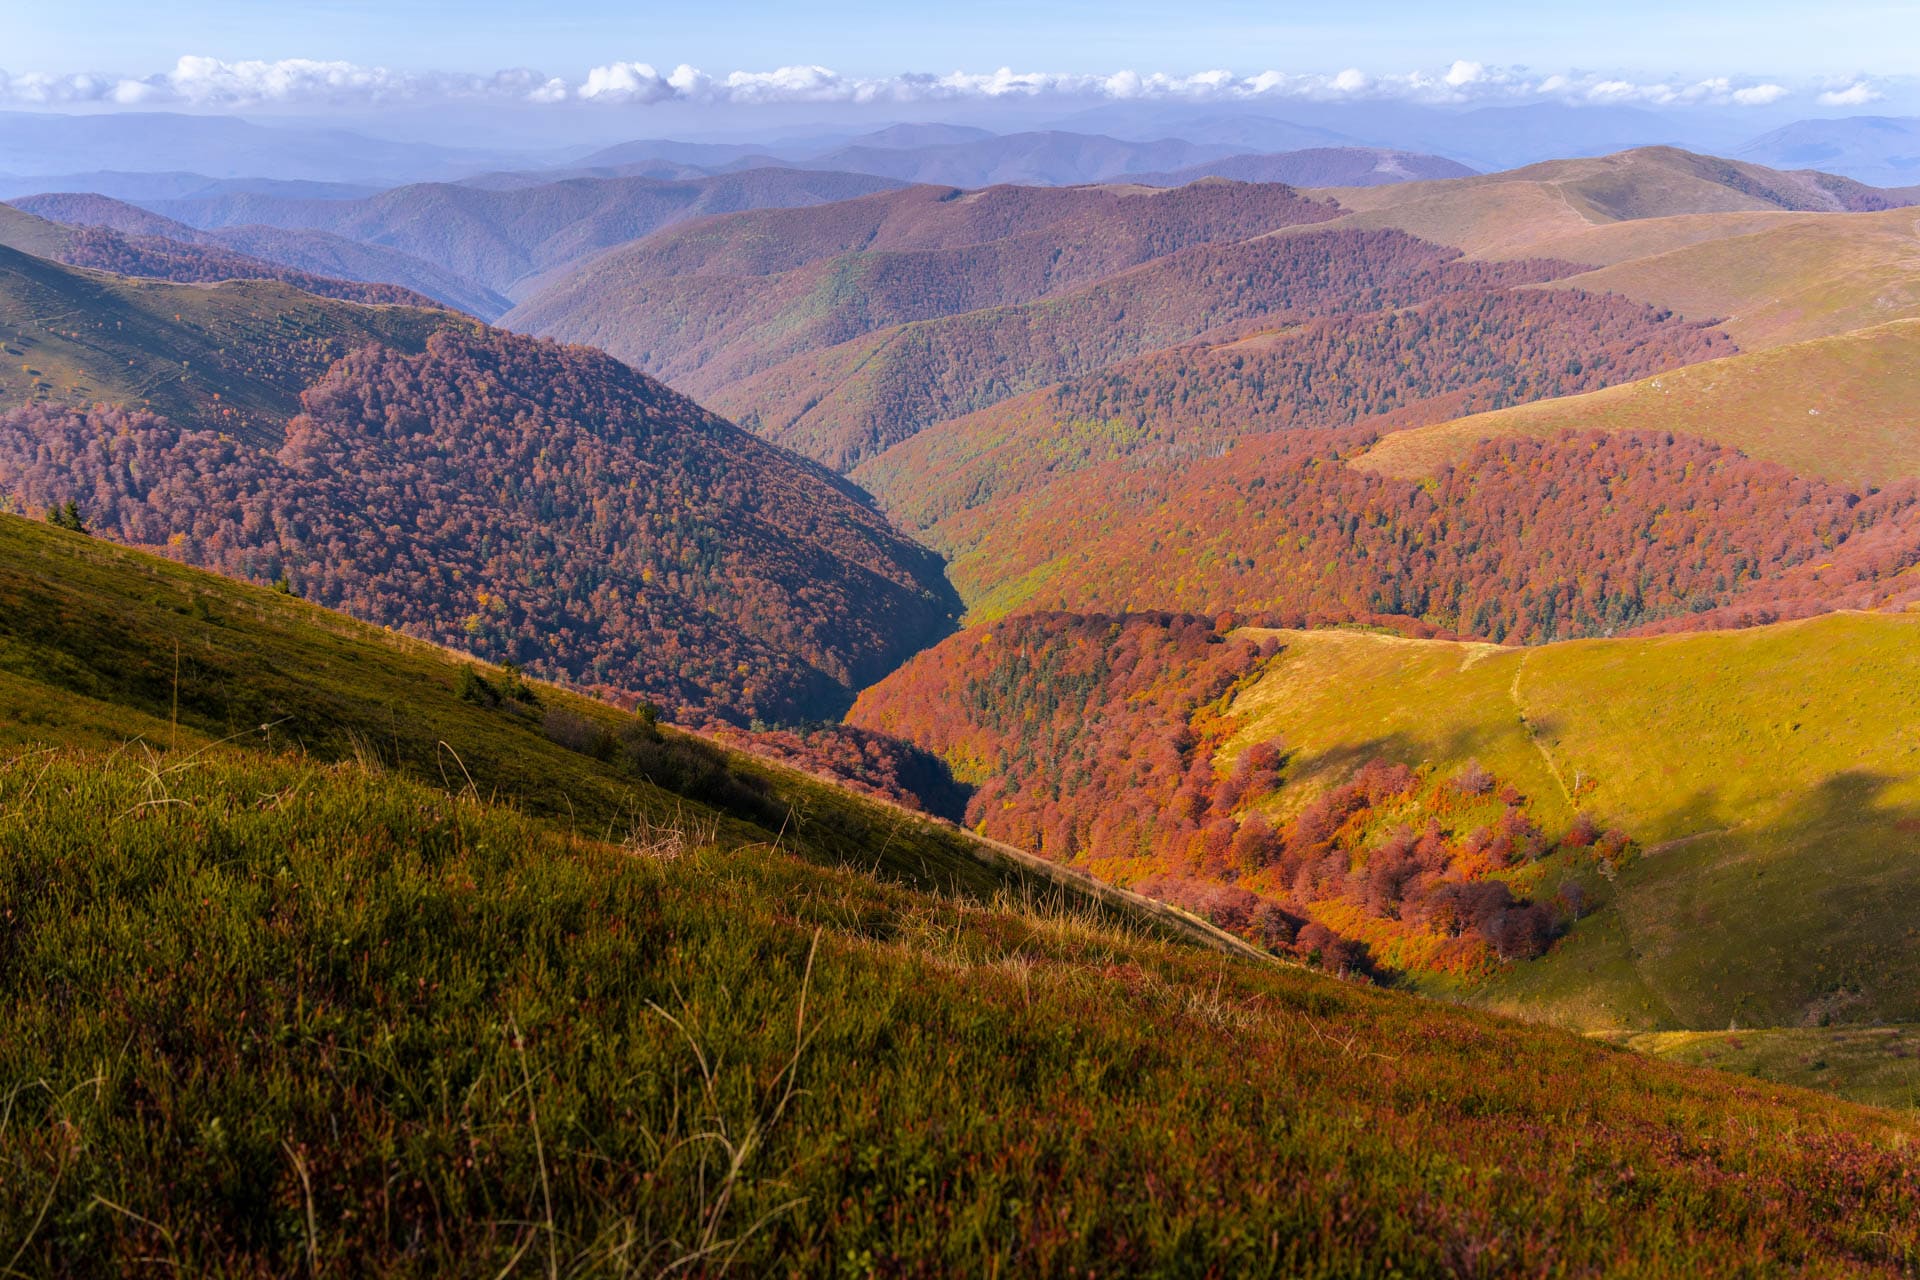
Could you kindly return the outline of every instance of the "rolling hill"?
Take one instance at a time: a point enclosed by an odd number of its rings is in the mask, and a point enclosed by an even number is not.
[[[175,418],[198,421],[249,440],[271,441],[299,409],[299,392],[346,352],[372,342],[418,351],[434,331],[468,322],[438,309],[361,305],[320,297],[278,280],[244,280],[207,286],[143,281],[65,266],[0,244],[0,338],[8,360],[0,374],[0,411],[28,405],[69,405],[81,408],[100,402],[143,408]],[[32,218],[49,242],[71,244],[68,231]],[[7,236],[31,216],[14,211],[0,226]]]
[[[102,226],[132,237],[158,237],[188,244],[211,246],[299,272],[332,279],[399,286],[477,316],[496,316],[512,305],[507,300],[448,271],[384,246],[366,244],[321,231],[237,225],[204,232],[126,202],[92,194],[36,194],[14,201],[14,207],[69,226]],[[30,245],[14,244],[32,253]]]
[[[1053,297],[1194,245],[1243,239],[1281,226],[1327,219],[1334,210],[1284,187],[1207,184],[1170,191],[998,187],[973,194],[925,186],[812,209],[758,211],[686,224],[604,255],[554,279],[502,321],[512,327],[570,341],[589,342],[703,397],[790,358],[823,350],[899,324]]]
[[[956,635],[862,695],[850,719],[932,749],[978,787],[966,816],[983,830],[1185,905],[1270,946],[1312,949],[1325,963],[1379,970],[1414,988],[1592,1032],[1791,1028],[1862,1027],[1920,1020],[1910,923],[1901,907],[1915,891],[1911,847],[1920,777],[1911,723],[1920,615],[1846,613],[1738,631],[1577,641],[1523,649],[1342,630],[1264,631],[1174,615],[1020,615]],[[1920,1083],[1901,1038],[1849,1035],[1836,1041],[1837,1084],[1857,1075],[1871,1096]]]
[[[16,1095],[1,1142],[0,1218],[19,1267],[115,1271],[156,1255],[190,1272],[507,1267],[531,1256],[557,1270],[611,1269],[636,1250],[694,1268],[719,1245],[744,1272],[870,1259],[875,1270],[1053,1272],[1099,1267],[1451,1272],[1497,1253],[1529,1268],[1693,1275],[1745,1257],[1822,1273],[1893,1274],[1916,1243],[1911,1121],[1789,1089],[1651,1061],[1575,1037],[1192,946],[1048,882],[1023,902],[1024,870],[962,836],[543,687],[476,702],[459,659],[274,594],[0,516],[0,566],[17,606],[0,615],[0,695],[37,717],[9,716],[0,779],[4,899],[0,1072],[46,1083]],[[695,785],[656,787],[644,777],[675,757],[703,765],[706,786],[781,828],[711,810]],[[603,727],[606,750],[568,751],[580,725]]]
[[[1177,346],[1114,364],[1093,374],[931,426],[856,468],[852,475],[877,496],[893,518],[951,555],[969,546],[967,530],[990,527],[1025,505],[1046,506],[1045,489],[1089,467],[1177,471],[1201,461],[1240,436],[1367,423],[1384,428],[1447,420],[1470,406],[1527,402],[1685,365],[1731,347],[1720,335],[1617,297],[1521,288],[1503,290],[1461,289],[1412,306],[1356,316],[1325,317],[1225,340]]]
[[[1811,216],[1779,216],[1768,224],[1613,263],[1577,279],[1579,288],[1616,292],[1699,319],[1720,319],[1724,330],[1747,350],[1823,337],[1920,314],[1920,217],[1908,209],[1886,212]]]
[[[752,376],[702,393],[714,406],[774,441],[842,470],[851,467],[929,426],[1114,362],[1235,326],[1272,326],[1324,316],[1414,305],[1440,294],[1549,279],[1571,268],[1546,260],[1496,264],[1461,263],[1447,250],[1394,233],[1330,230],[1315,235],[1267,236],[1233,243],[1195,245],[1070,292],[1015,306],[984,309],[900,325],[787,360]]]
[[[202,230],[241,226],[320,231],[402,252],[496,294],[514,298],[524,281],[687,218],[757,207],[831,202],[891,187],[892,181],[870,176],[782,169],[762,169],[674,183],[647,178],[579,179],[498,190],[448,183],[406,185],[360,200],[295,200],[241,193],[199,200],[153,202],[154,211]]]
[[[1785,172],[1664,147],[1647,147],[1590,159],[1556,160],[1505,172],[1397,186],[1339,188],[1327,193],[1351,212],[1347,226],[1399,230],[1460,249],[1470,257],[1494,259],[1552,256],[1601,268],[1634,262],[1742,236],[1830,225],[1833,212],[1883,212],[1914,203],[1914,192],[1879,190],[1835,175],[1809,171]],[[1631,296],[1703,319],[1724,318],[1732,310],[1698,311],[1658,296],[1658,280],[1647,280],[1650,289],[1628,290]]]
[[[1853,485],[1877,485],[1920,475],[1920,431],[1916,430],[1916,404],[1920,404],[1920,320],[1908,319],[1756,352],[1697,363],[1650,378],[1581,395],[1541,400],[1385,436],[1353,465],[1400,477],[1426,476],[1463,459],[1477,441],[1516,435],[1551,436],[1568,429],[1675,432],[1705,438],[1781,464],[1798,473]]]

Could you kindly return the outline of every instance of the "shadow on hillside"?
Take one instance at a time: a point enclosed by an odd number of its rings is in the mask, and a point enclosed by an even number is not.
[[[1697,790],[1654,828],[1688,832],[1641,851],[1608,897],[1632,896],[1636,955],[1673,989],[1676,1013],[1700,1029],[1724,1028],[1731,1020],[1750,1025],[1802,1025],[1920,1019],[1920,943],[1913,934],[1913,905],[1920,900],[1920,804],[1889,802],[1887,792],[1907,779],[1859,768],[1836,772],[1802,794],[1785,813],[1772,820],[1724,825],[1727,814],[1716,789]]]

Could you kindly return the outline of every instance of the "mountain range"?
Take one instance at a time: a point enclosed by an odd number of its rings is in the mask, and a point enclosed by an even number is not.
[[[1596,113],[1554,158],[1488,172],[1332,125],[1141,102],[1024,135],[929,123],[781,143],[645,141],[517,157],[368,195],[230,189],[173,200],[41,192],[0,213],[0,843],[0,1074],[31,1081],[0,1128],[0,1216],[27,1267],[111,1272],[144,1257],[190,1272],[612,1270],[631,1260],[699,1273],[1901,1274],[1919,1240],[1912,1163],[1920,957],[1910,920],[1920,815],[1920,457],[1911,410],[1920,327],[1920,188],[1661,145],[1578,155],[1642,113]],[[1552,118],[1459,112],[1463,139],[1514,138]],[[1433,122],[1387,106],[1347,123]]]

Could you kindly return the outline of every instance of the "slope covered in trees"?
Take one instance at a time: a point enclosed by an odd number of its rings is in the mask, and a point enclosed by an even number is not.
[[[1909,615],[1845,614],[1740,631],[1584,641],[1522,649],[1341,631],[1235,630],[1181,615],[1028,615],[959,633],[862,695],[851,721],[915,741],[979,784],[966,815],[979,829],[1193,908],[1245,936],[1516,1012],[1594,1031],[1876,1023],[1915,1020],[1916,962],[1903,909],[1920,875],[1906,854],[1920,792],[1911,746],[1919,621]]]
[[[1343,426],[1370,419],[1396,427],[1451,418],[1464,411],[1530,402],[1667,370],[1732,349],[1720,334],[1616,297],[1520,289],[1450,292],[1431,302],[1367,315],[1324,317],[1227,341],[1168,348],[929,428],[857,468],[853,476],[878,496],[895,519],[941,546],[951,545],[941,524],[960,513],[1022,499],[1078,469],[1123,460],[1133,467],[1176,469],[1213,455],[1233,438],[1279,430]]]
[[[1481,639],[1532,643],[1648,627],[1709,625],[1715,617],[1761,619],[1842,607],[1898,605],[1917,589],[1902,573],[1920,560],[1920,488],[1910,481],[1867,495],[1685,436],[1584,433],[1551,440],[1512,439],[1479,444],[1463,463],[1424,483],[1379,476],[1344,463],[1369,437],[1361,433],[1300,431],[1247,439],[1176,474],[1115,464],[1086,468],[1028,498],[967,513],[946,525],[956,585],[974,609],[990,615],[1016,608],[1119,610],[1168,607],[1296,625],[1391,619]]]
[[[1215,328],[1257,320],[1272,323],[1414,305],[1444,292],[1501,287],[1552,278],[1573,268],[1552,262],[1463,263],[1455,253],[1394,233],[1328,231],[1189,248],[1059,297],[899,326],[789,361],[709,394],[710,402],[760,433],[837,468],[848,468],[932,424],[1144,352],[1192,339]]]
[[[0,244],[78,267],[180,283],[211,283],[229,280],[277,280],[318,296],[362,303],[430,307],[438,304],[432,299],[396,284],[331,278],[251,256],[217,244],[206,243],[190,230],[149,214],[142,219],[115,219],[137,225],[142,222],[158,224],[158,231],[129,231],[92,222],[56,227],[36,219],[8,218],[0,221]]]
[[[761,210],[687,223],[600,256],[557,278],[503,320],[512,327],[598,346],[697,395],[705,395],[779,361],[900,323],[989,307],[1018,304],[1080,286],[1191,245],[1244,239],[1279,227],[1330,220],[1338,209],[1282,186],[1220,183],[1156,192],[1099,188],[1045,189],[1001,186],[967,194],[950,188],[917,187],[808,209]]]
[[[1352,776],[1290,814],[1276,815],[1270,802],[1288,763],[1284,738],[1244,743],[1223,767],[1216,762],[1228,738],[1244,739],[1232,696],[1258,679],[1280,650],[1277,642],[1224,635],[1213,622],[1191,616],[1026,614],[952,637],[860,696],[849,722],[902,737],[940,755],[975,786],[965,817],[982,832],[1197,910],[1231,931],[1338,971],[1481,972],[1498,961],[1539,956],[1583,908],[1581,894],[1541,880],[1539,862],[1558,842],[1568,854],[1559,861],[1623,856],[1626,837],[1583,826],[1549,835],[1536,823],[1522,794],[1479,766],[1439,776],[1357,751]]]
[[[1916,1222],[1909,1120],[1797,1091],[1649,1061],[1562,1033],[1198,949],[1075,911],[977,841],[732,755],[725,765],[793,818],[784,832],[723,816],[657,788],[616,757],[569,751],[536,728],[547,709],[630,730],[633,718],[550,688],[529,712],[460,701],[455,659],[275,594],[0,516],[0,570],[15,606],[0,615],[0,697],[37,715],[0,719],[0,871],[10,906],[0,978],[0,1070],[24,1080],[0,1139],[0,1226],[22,1270],[122,1272],[164,1258],[190,1274],[509,1269],[532,1258],[575,1271],[614,1269],[636,1250],[671,1261],[725,1238],[741,1271],[832,1270],[854,1256],[903,1274],[1180,1268],[1456,1272],[1494,1254],[1547,1268],[1693,1276],[1742,1256],[1824,1273],[1897,1274]],[[281,754],[286,738],[208,742],[264,708],[298,716],[304,750]],[[742,1162],[698,1138],[715,1122],[754,1139]],[[432,760],[451,745],[475,772],[444,783]],[[145,737],[152,757],[119,748],[122,733]],[[108,993],[76,1017],[81,992]]]
[[[834,713],[850,694],[944,631],[951,613],[937,558],[901,537],[838,480],[784,455],[602,354],[494,333],[435,335],[419,355],[371,346],[348,355],[307,391],[277,450],[139,412],[32,408],[0,419],[0,492],[28,511],[75,501],[96,529],[240,576],[273,581],[361,616],[564,679],[656,700],[679,712],[780,720]]]

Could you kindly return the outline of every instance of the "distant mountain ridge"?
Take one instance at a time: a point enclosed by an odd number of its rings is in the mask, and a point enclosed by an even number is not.
[[[647,179],[581,179],[497,191],[444,183],[399,187],[362,200],[288,201],[245,193],[202,200],[153,202],[152,210],[202,230],[257,224],[287,230],[317,230],[403,252],[508,298],[527,280],[686,218],[765,206],[826,203],[889,188],[894,182],[869,176],[782,169],[761,170],[683,181]]]
[[[1167,173],[1129,174],[1125,181],[1156,186],[1180,186],[1209,176],[1247,182],[1279,182],[1298,187],[1360,187],[1471,176],[1476,171],[1443,157],[1375,148],[1320,148],[1272,154],[1242,154],[1217,159]]]
[[[25,197],[11,205],[59,223],[82,227],[103,227],[134,236],[160,237],[186,244],[212,246],[309,274],[346,280],[397,285],[477,316],[497,315],[510,305],[507,300],[450,272],[400,251],[320,231],[241,225],[202,231],[130,203],[91,194],[63,193]]]

